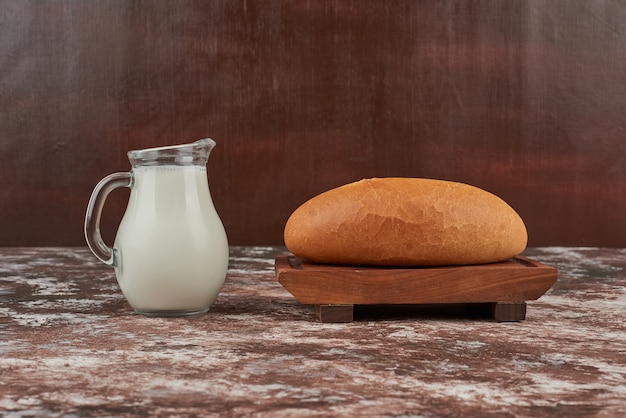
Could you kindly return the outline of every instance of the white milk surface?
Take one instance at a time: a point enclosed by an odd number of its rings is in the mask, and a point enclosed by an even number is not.
[[[132,307],[141,312],[162,311],[199,311],[208,309],[216,299],[225,279],[228,265],[228,242],[223,226],[210,198],[206,169],[198,166],[160,166],[156,167],[140,167],[133,170],[134,180],[127,209],[118,230],[114,246],[117,258],[116,275],[122,291]]]

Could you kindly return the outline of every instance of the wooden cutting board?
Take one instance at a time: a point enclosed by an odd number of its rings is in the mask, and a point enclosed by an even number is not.
[[[338,266],[310,263],[292,255],[283,255],[275,258],[275,270],[278,281],[286,289],[301,303],[315,305],[318,317],[323,322],[351,322],[354,305],[383,305],[485,303],[492,305],[493,318],[499,321],[517,321],[525,319],[526,309],[525,301],[537,299],[552,287],[556,281],[558,274],[556,269],[520,255],[504,262],[478,265],[439,267],[407,268]]]

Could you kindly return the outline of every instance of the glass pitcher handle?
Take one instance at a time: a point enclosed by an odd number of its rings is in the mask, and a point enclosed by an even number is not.
[[[109,193],[113,190],[120,187],[131,187],[132,183],[132,175],[129,171],[111,174],[102,179],[96,186],[93,191],[88,204],[85,220],[84,229],[85,236],[88,246],[96,257],[104,263],[115,268],[116,262],[114,250],[106,245],[102,238],[100,230],[100,223],[101,213],[106,199]]]

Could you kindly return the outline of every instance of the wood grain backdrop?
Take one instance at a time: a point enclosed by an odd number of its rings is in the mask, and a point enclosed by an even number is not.
[[[208,136],[219,142],[209,161],[209,180],[213,197],[232,244],[282,244],[282,228],[289,214],[305,200],[329,188],[366,177],[395,176],[431,177],[468,182],[500,195],[520,213],[527,225],[532,245],[626,246],[626,4],[618,1],[483,1],[349,0],[76,1],[0,0],[0,245],[84,245],[82,229],[85,208],[93,186],[107,173],[129,170],[126,150],[188,142]],[[127,191],[114,192],[105,208],[104,237],[111,242],[128,197]]]

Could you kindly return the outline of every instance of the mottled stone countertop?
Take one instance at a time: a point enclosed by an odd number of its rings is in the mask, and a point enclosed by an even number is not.
[[[434,417],[438,416],[601,417],[626,417],[626,249],[569,248],[553,247],[528,249],[524,255],[557,268],[560,274],[556,285],[537,301],[529,301],[526,321],[501,323],[447,309],[357,312],[352,323],[336,324],[319,323],[313,309],[296,301],[275,279],[273,258],[285,252],[283,248],[257,247],[232,247],[229,274],[218,300],[206,315],[183,318],[150,318],[134,314],[120,292],[113,271],[96,260],[86,248],[0,248],[0,415],[12,417],[39,416],[257,416],[261,417],[346,416]]]

